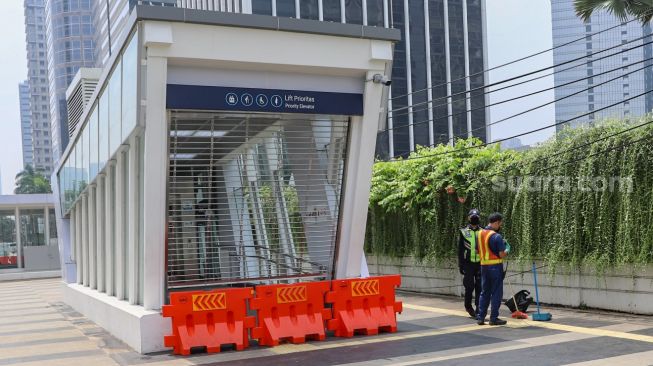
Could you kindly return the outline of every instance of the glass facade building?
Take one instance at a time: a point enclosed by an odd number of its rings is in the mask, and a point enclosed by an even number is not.
[[[556,67],[554,78],[556,87],[555,92],[556,102],[555,106],[557,122],[566,121],[611,105],[616,105],[579,118],[563,125],[558,125],[558,130],[568,126],[575,126],[608,118],[623,118],[640,116],[651,111],[653,107],[653,95],[650,94],[619,103],[625,99],[653,89],[653,69],[652,65],[653,49],[652,41],[650,24],[642,25],[636,21],[623,24],[614,16],[604,11],[595,13],[588,22],[584,22],[575,15],[573,0],[552,0],[553,46],[563,46],[554,50],[553,55],[554,65],[584,57],[584,59]],[[584,36],[586,40],[563,45]],[[608,30],[599,34],[592,33]]]
[[[52,134],[52,156],[57,161],[68,143],[69,137],[66,97],[66,90],[80,67],[95,67],[95,33],[91,0],[46,0],[47,65],[49,84],[49,95],[50,127]]]
[[[21,121],[23,152],[23,163],[31,165],[37,170],[48,176],[52,173],[54,162],[52,156],[52,143],[50,129],[50,107],[47,59],[46,32],[46,16],[44,0],[24,0],[24,6],[28,76],[26,83],[20,85]]]

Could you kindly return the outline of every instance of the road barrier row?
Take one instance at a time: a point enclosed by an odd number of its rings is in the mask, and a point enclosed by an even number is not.
[[[254,287],[217,289],[209,291],[178,292],[170,294],[170,304],[163,306],[163,316],[172,318],[172,335],[164,336],[165,347],[172,347],[175,354],[189,355],[194,347],[202,347],[209,353],[218,353],[223,345],[234,345],[236,350],[242,350],[248,347],[250,338],[263,346],[277,346],[284,340],[293,343],[303,343],[308,339],[320,341],[326,339],[326,330],[333,331],[336,337],[352,337],[356,334],[373,335],[379,332],[397,332],[396,313],[402,312],[402,303],[395,301],[395,289],[400,286],[400,274],[357,279],[312,282],[292,284],[264,285]]]

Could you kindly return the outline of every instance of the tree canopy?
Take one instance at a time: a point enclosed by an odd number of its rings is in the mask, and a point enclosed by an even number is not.
[[[15,194],[35,194],[52,193],[51,185],[47,177],[40,172],[34,170],[32,166],[28,165],[24,169],[16,175],[16,185],[14,191]]]

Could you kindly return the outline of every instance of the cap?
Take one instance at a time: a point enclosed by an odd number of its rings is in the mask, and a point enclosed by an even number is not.
[[[469,217],[474,216],[480,216],[480,211],[477,209],[471,209],[468,214],[467,216]]]

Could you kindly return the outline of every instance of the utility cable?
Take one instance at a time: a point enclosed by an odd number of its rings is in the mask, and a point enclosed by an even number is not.
[[[481,148],[508,140],[517,137],[523,136],[568,123],[581,117],[585,117],[600,111],[614,107],[623,103],[640,97],[653,92],[653,89],[625,99],[620,101],[597,109],[564,121],[558,122],[532,130],[490,142],[483,143],[479,145],[474,145],[439,153],[413,157],[409,157],[401,160],[390,160],[387,162],[399,162],[411,160],[415,160],[451,154],[477,148]]]
[[[591,86],[560,98],[548,102],[503,118],[485,125],[481,127],[475,128],[462,134],[454,135],[446,141],[450,142],[456,138],[462,138],[467,137],[468,134],[473,132],[486,129],[487,127],[495,125],[526,114],[549,105],[556,103],[562,100],[567,99],[590,90],[591,89],[610,83],[623,77],[640,71],[651,66],[646,65],[641,68],[620,75],[616,77]],[[424,120],[414,123],[413,126],[431,122],[429,120]],[[590,112],[585,115],[589,115],[606,108],[605,107]],[[396,129],[408,127],[409,126],[402,126],[383,131],[390,131]],[[582,114],[568,121],[570,121],[583,116]],[[396,155],[391,158],[401,157],[401,155]],[[447,136],[443,134],[439,134],[438,137]],[[436,144],[428,145],[425,147],[432,147]],[[623,103],[623,101],[617,103],[617,105]],[[512,99],[519,99],[517,96]]]
[[[645,35],[634,39],[594,52],[588,53],[585,55],[553,65],[542,68],[496,82],[492,83],[476,88],[450,95],[440,98],[450,98],[456,95],[470,93],[476,90],[490,88],[490,87],[502,84],[519,79],[561,66],[583,60],[604,52],[641,40],[645,38],[650,38],[652,35]],[[416,91],[409,94],[405,94],[390,98],[392,100],[408,96],[409,95],[435,88],[442,85],[438,85]],[[598,60],[590,60],[586,62],[593,62]],[[404,108],[410,108],[410,106],[405,107],[396,110],[400,110]],[[621,52],[628,52],[627,48]],[[637,48],[637,46],[632,48],[632,49]]]
[[[507,66],[538,56],[545,53],[550,52],[556,49],[561,48],[580,41],[587,40],[588,38],[628,24],[637,20],[636,18],[619,24],[578,38],[551,48],[534,53],[490,68],[459,78],[430,87],[431,89],[451,84],[458,81],[465,80],[472,77],[482,75],[491,71]],[[390,98],[393,99],[404,97],[428,90],[430,88],[426,88],[402,95]]]
[[[631,127],[617,132],[573,147],[536,159],[529,161],[524,162],[524,161],[515,162],[514,164],[521,164],[521,165],[534,163],[540,161],[547,161],[552,158],[558,156],[565,154],[572,151],[580,149],[584,147],[590,146],[598,142],[603,141],[608,139],[631,131],[648,125],[653,124],[653,119],[645,122]],[[497,176],[503,173],[506,173],[516,168],[516,166],[512,166],[507,168],[498,174],[492,176]],[[551,167],[548,166],[544,169],[548,169]]]
[[[410,125],[399,126],[382,130],[376,134],[397,129],[410,127],[461,115],[465,115],[468,113],[528,97],[541,93],[563,87],[620,70],[641,63],[653,60],[653,56],[627,65],[618,67],[613,69],[555,86],[539,90],[493,103],[488,104],[482,107],[478,107],[452,114],[436,117],[432,119],[418,121]],[[466,136],[469,132],[476,131],[498,123],[502,122],[543,107],[590,90],[621,78],[628,75],[641,71],[653,65],[645,65],[645,66],[605,81],[598,84],[594,84],[587,88],[543,104],[529,110],[505,118],[486,125],[480,128],[473,129],[465,133]],[[411,112],[412,113],[425,111],[432,108],[427,108]],[[454,137],[462,137],[459,135],[455,135]],[[446,136],[444,133],[439,136]],[[405,114],[411,114],[409,112]],[[439,106],[434,106],[434,108]]]

